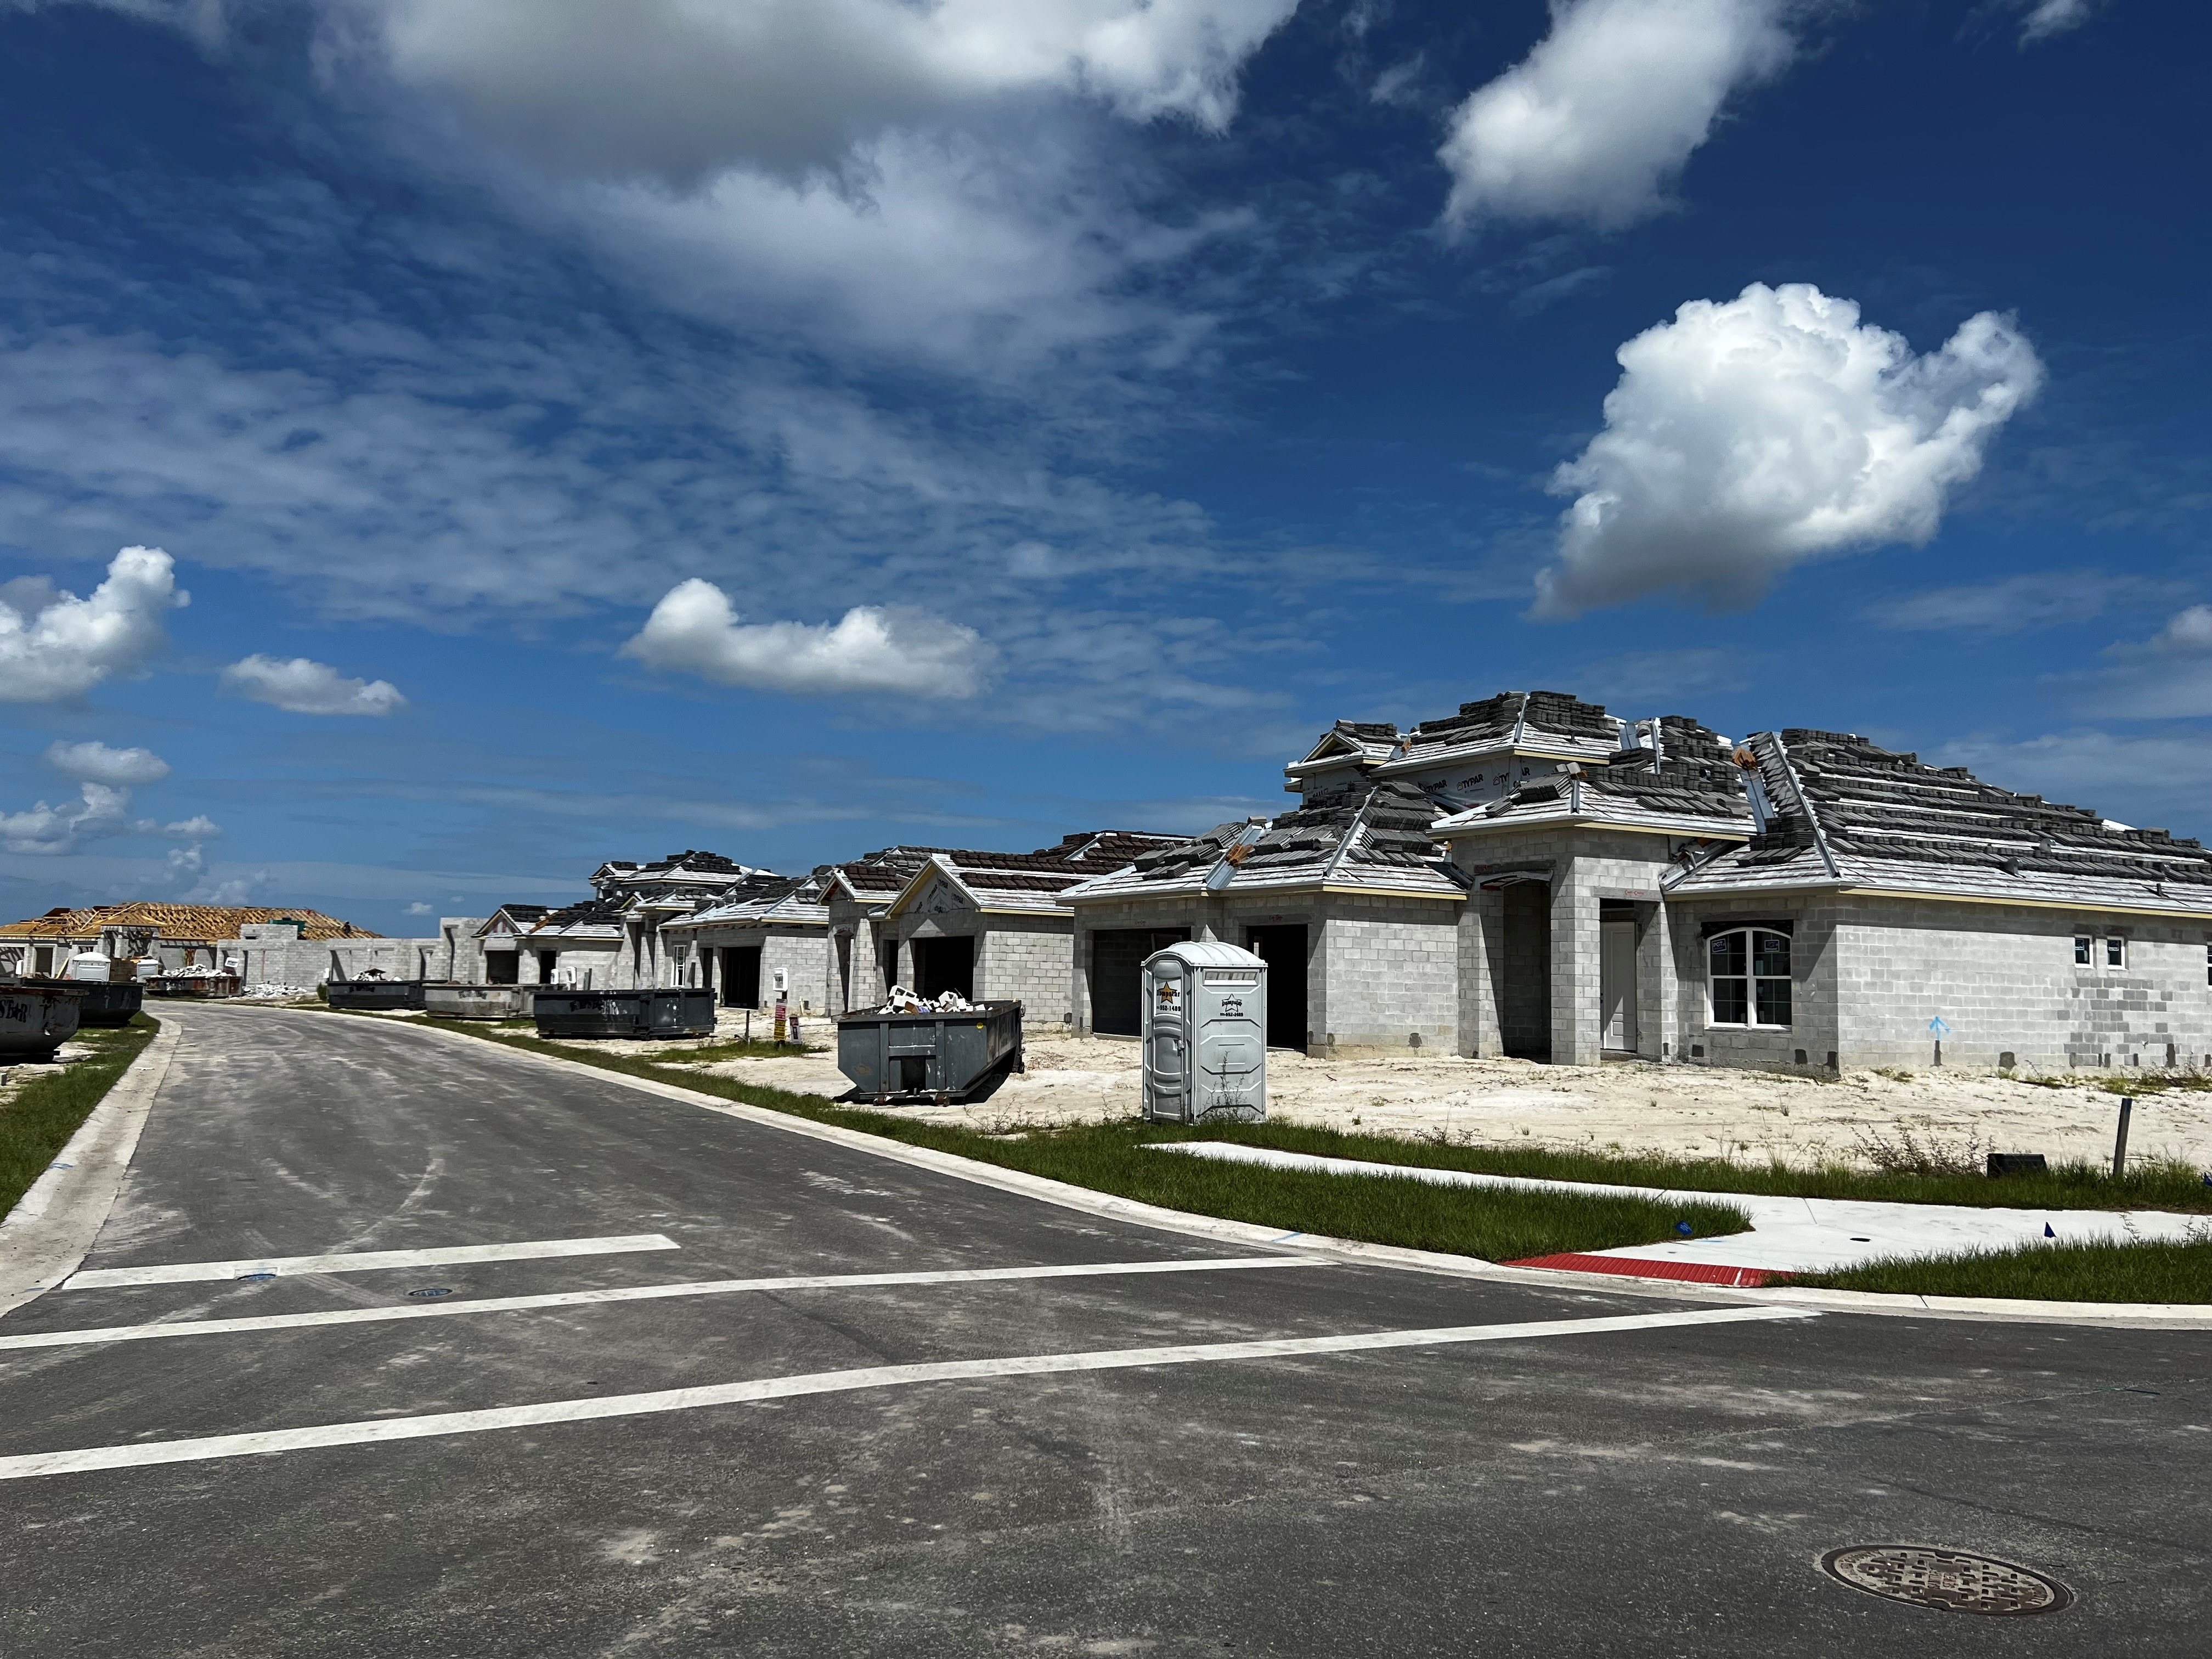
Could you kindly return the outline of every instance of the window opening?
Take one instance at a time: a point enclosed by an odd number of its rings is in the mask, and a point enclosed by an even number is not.
[[[2124,969],[2126,964],[2126,939],[2118,936],[2108,936],[2105,941],[2105,960],[2107,969]]]
[[[1786,1027],[1791,1024],[1790,939],[1785,935],[1760,929],[1743,929],[1713,936],[1709,942],[1709,981],[1712,1024]]]
[[[2092,964],[2092,942],[2089,936],[2081,935],[2074,938],[2074,960],[2077,965],[2087,966]]]

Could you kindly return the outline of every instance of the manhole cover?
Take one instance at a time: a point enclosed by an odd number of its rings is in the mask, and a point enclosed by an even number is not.
[[[1942,1610],[1993,1615],[2016,1615],[2057,1612],[2071,1604],[2072,1593],[2056,1581],[2023,1566],[1965,1552],[1917,1546],[1859,1546],[1832,1551],[1821,1559],[1822,1570],[1848,1586],[1880,1596]]]
[[[449,1287],[425,1287],[411,1290],[405,1293],[410,1297],[415,1299],[429,1299],[445,1297],[453,1293]]]

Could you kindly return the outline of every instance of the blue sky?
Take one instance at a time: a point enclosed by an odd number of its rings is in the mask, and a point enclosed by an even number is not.
[[[0,188],[0,908],[147,896],[317,906],[390,933],[510,899],[562,899],[598,860],[703,846],[791,872],[894,841],[1026,848],[1094,825],[1192,829],[1281,802],[1279,766],[1335,717],[1416,720],[1504,688],[1567,689],[1632,715],[1686,712],[1731,734],[1792,724],[1852,731],[2133,823],[2212,830],[2212,582],[2203,287],[2212,12],[2153,0],[1497,0],[1479,7],[1398,0],[0,0],[0,61],[15,141]]]

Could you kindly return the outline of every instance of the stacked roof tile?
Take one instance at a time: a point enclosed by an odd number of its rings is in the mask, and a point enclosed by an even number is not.
[[[1232,892],[1326,884],[1457,896],[1464,889],[1427,831],[1441,810],[1427,790],[1402,781],[1365,779],[1310,798],[1299,809],[1273,819],[1226,823],[1189,840],[1146,852],[1125,870],[1091,879],[1068,893],[1071,898],[1148,896],[1199,890]]]
[[[1852,734],[1792,728],[1750,740],[1771,811],[1764,832],[1669,882],[1681,895],[1819,883],[1975,897],[2201,911],[2212,902],[2212,854],[2194,841],[2107,823],[2093,811],[1984,784],[1965,768],[1931,768],[1912,754],[1889,751]]]
[[[791,922],[811,926],[826,923],[827,913],[823,899],[828,878],[819,871],[803,878],[784,878],[759,873],[732,884],[716,901],[678,921],[667,924],[667,929],[749,923]]]

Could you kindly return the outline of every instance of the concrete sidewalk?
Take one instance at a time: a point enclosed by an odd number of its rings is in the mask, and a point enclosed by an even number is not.
[[[1834,1271],[1880,1259],[2008,1249],[2039,1242],[2184,1242],[2212,1238],[2212,1216],[2168,1212],[2013,1209],[1687,1191],[1504,1176],[1411,1165],[1329,1158],[1229,1143],[1193,1142],[1162,1145],[1154,1150],[1291,1170],[1397,1176],[1444,1186],[1544,1190],[1638,1197],[1662,1203],[1726,1202],[1748,1212],[1754,1230],[1736,1235],[1639,1245],[1589,1254],[1585,1260],[1673,1264],[1767,1273]]]

